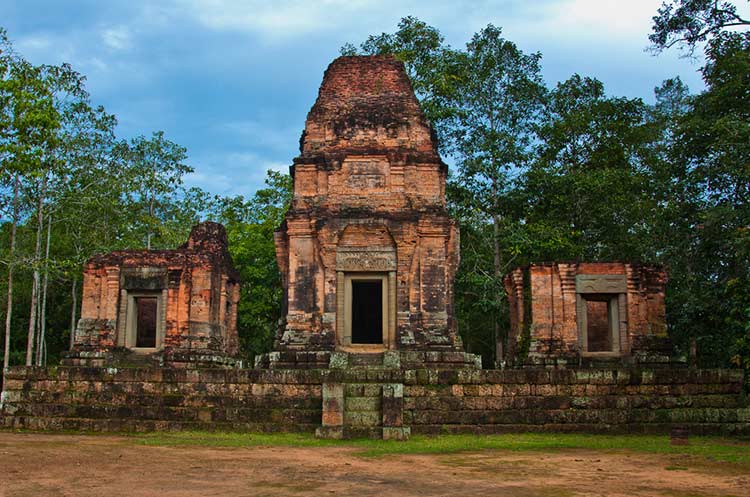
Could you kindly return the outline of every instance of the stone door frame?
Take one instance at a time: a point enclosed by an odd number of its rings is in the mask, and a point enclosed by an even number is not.
[[[381,272],[337,271],[337,324],[336,328],[337,344],[340,349],[349,349],[364,352],[368,351],[377,352],[395,348],[396,309],[396,271]],[[382,344],[352,344],[352,281],[368,281],[382,281],[382,313],[383,319]]]
[[[122,290],[122,297],[125,304],[125,322],[124,324],[121,345],[136,353],[150,353],[158,351],[163,347],[166,325],[166,311],[165,300],[166,289],[155,291],[132,291]],[[136,347],[137,339],[137,317],[136,313],[137,309],[136,299],[141,297],[152,298],[156,298],[157,306],[156,337],[155,347]]]
[[[627,339],[627,308],[626,304],[627,286],[627,280],[625,275],[576,275],[576,309],[580,349],[583,356],[621,356],[623,352],[623,344]],[[588,324],[587,297],[607,301],[609,329],[612,347],[612,351],[601,351],[593,352],[588,350]]]

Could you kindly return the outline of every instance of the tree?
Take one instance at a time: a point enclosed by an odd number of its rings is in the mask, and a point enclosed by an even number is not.
[[[119,239],[115,231],[120,224],[125,224],[129,210],[122,202],[125,182],[123,171],[112,159],[112,149],[115,143],[114,130],[117,120],[101,107],[94,108],[86,101],[78,101],[75,105],[68,107],[64,115],[66,134],[61,144],[60,157],[67,165],[63,179],[54,192],[54,204],[57,223],[61,227],[57,230],[55,249],[57,253],[56,268],[60,277],[70,283],[70,333],[69,342],[71,346],[77,321],[78,285],[85,260],[93,253],[105,252],[114,248],[112,241]]]
[[[291,176],[268,170],[265,188],[259,189],[248,201],[241,197],[219,198],[212,208],[212,216],[226,226],[230,243],[229,250],[241,277],[241,299],[238,310],[238,329],[242,351],[254,355],[270,351],[282,312],[282,297],[281,276],[276,262],[273,232],[282,222],[292,196]]]
[[[687,51],[688,55],[692,56],[697,45],[713,38],[730,28],[744,28],[750,25],[750,19],[743,18],[737,11],[737,7],[733,2],[716,0],[669,0],[663,2],[657,13],[653,18],[652,32],[649,36],[652,50],[658,53],[674,46],[679,46]]]
[[[505,306],[501,282],[502,276],[509,267],[501,241],[504,232],[512,222],[507,216],[513,208],[508,202],[514,179],[527,165],[531,157],[537,124],[542,111],[546,92],[540,72],[540,53],[525,54],[513,43],[501,37],[501,28],[489,25],[475,35],[455,60],[458,75],[447,101],[452,110],[452,128],[450,134],[454,144],[459,168],[459,182],[471,192],[474,208],[481,212],[492,225],[492,256],[491,272],[494,283],[491,288],[495,296],[494,329],[497,338],[501,335],[501,313]],[[496,357],[504,356],[503,351],[498,351]]]
[[[537,230],[531,238],[535,244],[523,250],[541,260],[562,259],[605,260],[653,260],[655,254],[650,243],[652,221],[657,208],[651,175],[657,166],[655,148],[662,136],[661,124],[653,122],[651,109],[639,99],[606,97],[602,83],[594,79],[575,76],[559,84],[551,93],[539,135],[538,155],[523,179],[524,200],[529,206],[525,216],[525,230]]]
[[[35,252],[32,260],[33,280],[31,304],[32,308],[28,329],[26,363],[31,366],[36,333],[38,296],[40,287],[39,265],[40,261],[44,202],[49,171],[53,164],[50,154],[59,124],[59,115],[55,106],[55,92],[60,88],[56,86],[64,72],[49,66],[33,66],[21,58],[16,58],[7,66],[6,75],[2,82],[4,126],[0,148],[4,162],[3,172],[13,178],[13,227],[11,233],[11,257],[8,276],[8,307],[6,311],[6,335],[10,329],[10,318],[12,314],[13,272],[10,268],[15,265],[16,227],[19,221],[18,209],[21,195],[33,198],[36,211],[37,233]]]
[[[133,228],[142,233],[146,249],[152,249],[155,236],[158,237],[158,246],[170,246],[174,241],[167,231],[162,229],[173,195],[179,194],[184,175],[194,170],[183,162],[187,159],[186,148],[166,139],[163,131],[157,131],[148,139],[140,135],[129,142],[122,141],[116,148],[116,153],[128,174],[129,185],[127,194],[138,215]]]
[[[708,61],[702,72],[707,89],[691,99],[689,109],[679,121],[671,154],[675,168],[675,190],[679,190],[680,203],[675,206],[677,219],[687,235],[679,253],[674,254],[679,264],[673,278],[680,291],[670,303],[670,317],[675,330],[675,338],[684,346],[690,340],[698,341],[699,359],[703,365],[725,364],[734,346],[745,334],[746,311],[750,306],[750,182],[750,104],[750,33],[723,33],[713,39],[707,51]]]

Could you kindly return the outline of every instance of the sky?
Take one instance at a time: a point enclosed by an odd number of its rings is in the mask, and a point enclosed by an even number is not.
[[[268,169],[286,171],[299,151],[299,140],[307,113],[313,104],[325,69],[346,42],[358,44],[372,34],[395,31],[400,18],[411,15],[439,29],[451,46],[462,49],[472,35],[490,23],[502,27],[504,36],[526,52],[542,52],[542,74],[550,87],[576,73],[601,79],[608,94],[653,101],[653,89],[665,79],[678,76],[695,92],[703,87],[698,71],[700,63],[679,57],[675,49],[655,57],[645,51],[652,20],[662,0],[236,0],[0,0],[0,26],[5,28],[17,51],[34,64],[67,62],[85,76],[92,101],[118,117],[118,137],[127,138],[163,129],[167,138],[187,148],[192,172],[185,183],[222,195],[250,195],[262,185]]]

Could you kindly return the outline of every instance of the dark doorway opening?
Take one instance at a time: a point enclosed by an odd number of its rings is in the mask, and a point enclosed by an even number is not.
[[[363,280],[359,281],[353,280],[352,285],[352,343],[359,344],[383,344],[383,337],[382,280]]]
[[[608,298],[604,297],[600,298],[587,298],[586,303],[587,343],[589,352],[609,352],[613,350],[612,335],[612,324],[610,318],[610,303]]]
[[[136,347],[151,348],[156,348],[157,312],[157,298],[153,297],[139,297],[135,299],[136,305],[137,320],[136,339]]]

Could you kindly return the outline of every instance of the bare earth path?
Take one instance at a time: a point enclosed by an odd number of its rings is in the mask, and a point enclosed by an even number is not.
[[[583,450],[562,450],[546,452],[490,451],[444,455],[404,455],[363,458],[352,448],[304,448],[270,447],[229,448],[143,446],[128,437],[37,434],[0,432],[0,496],[16,497],[57,496],[105,497],[178,496],[332,496],[449,496],[491,495],[520,497],[533,496],[750,496],[750,477],[746,467],[683,456]]]

